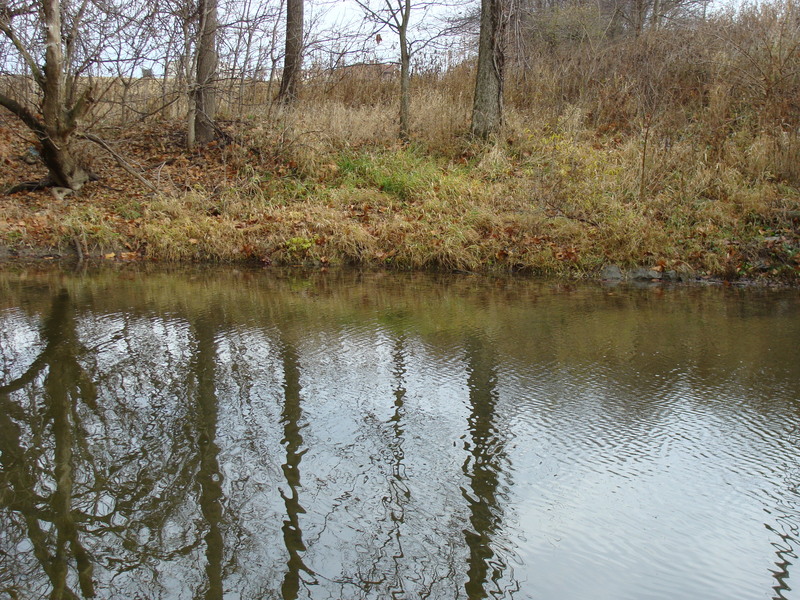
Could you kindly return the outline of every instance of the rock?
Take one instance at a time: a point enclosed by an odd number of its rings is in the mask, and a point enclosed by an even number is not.
[[[29,146],[21,159],[27,164],[31,165],[36,164],[41,161],[41,157],[39,153],[34,146]]]
[[[614,281],[621,280],[623,276],[622,272],[619,266],[612,264],[603,267],[600,273],[601,279],[606,280],[610,280]]]
[[[53,186],[50,190],[55,199],[59,201],[63,201],[67,196],[73,193],[72,189],[68,188]]]
[[[642,267],[631,270],[628,275],[628,279],[636,281],[643,281],[658,280],[662,279],[662,273],[653,269],[646,268]]]

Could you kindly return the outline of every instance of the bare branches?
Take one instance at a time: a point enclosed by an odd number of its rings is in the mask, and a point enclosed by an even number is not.
[[[28,128],[36,132],[43,132],[43,125],[33,113],[24,106],[15,100],[3,94],[0,94],[0,104],[25,123]]]
[[[131,165],[105,141],[97,136],[89,133],[83,133],[79,136],[98,145],[108,152],[116,161],[121,167],[151,191],[157,193],[158,189],[150,182],[146,179]]]
[[[37,62],[29,51],[25,44],[18,36],[12,25],[12,19],[17,16],[28,13],[28,11],[12,11],[5,6],[0,13],[0,30],[11,42],[33,75],[37,83],[41,87],[44,85],[45,77]]]

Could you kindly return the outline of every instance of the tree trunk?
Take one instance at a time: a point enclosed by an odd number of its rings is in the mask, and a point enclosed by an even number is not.
[[[197,74],[194,98],[195,112],[195,138],[197,142],[202,144],[210,142],[215,138],[216,132],[215,122],[216,116],[216,90],[217,60],[216,37],[218,25],[217,18],[217,0],[201,0],[199,4],[199,38],[197,52]]]
[[[300,77],[302,72],[303,44],[303,24],[304,0],[287,0],[286,33],[284,65],[278,97],[279,101],[284,104],[292,104],[297,98]]]
[[[44,122],[44,131],[37,134],[42,145],[42,158],[49,171],[53,184],[78,191],[89,178],[88,173],[80,166],[71,146],[71,137],[77,125],[76,121],[85,110],[88,99],[88,93],[81,97],[69,111],[66,106],[66,92],[61,32],[62,26],[60,0],[44,0],[42,7],[45,30],[45,55],[42,115]]]
[[[504,52],[502,40],[503,36],[503,13],[502,0],[481,0],[481,11],[478,65],[473,108],[471,130],[472,135],[481,139],[486,139],[498,132],[502,124],[502,107]]]
[[[410,129],[410,54],[406,35],[407,29],[407,19],[405,19],[399,33],[401,54],[400,93],[399,136],[402,141],[408,141]],[[406,2],[407,7],[410,3]],[[409,12],[407,8],[406,15]]]
[[[89,172],[81,166],[70,143],[70,136],[55,137],[51,134],[44,138],[39,138],[42,148],[41,157],[49,172],[50,181],[57,186],[78,191],[90,178]]]
[[[639,38],[643,31],[646,18],[646,0],[635,0],[633,8],[634,12],[633,18],[635,37]]]
[[[661,17],[662,5],[661,0],[653,0],[652,12],[651,17],[651,30],[659,30],[661,23]]]

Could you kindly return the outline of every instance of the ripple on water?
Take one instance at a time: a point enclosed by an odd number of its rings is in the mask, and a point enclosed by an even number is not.
[[[75,508],[113,526],[83,540],[103,561],[94,572],[119,597],[197,596],[215,559],[228,587],[246,598],[291,596],[292,585],[306,598],[540,598],[612,600],[692,598],[799,598],[789,585],[798,547],[800,436],[796,366],[753,368],[760,355],[748,349],[764,335],[764,321],[750,335],[716,314],[714,304],[700,304],[701,318],[686,326],[691,310],[646,290],[609,299],[589,288],[516,294],[508,282],[495,300],[491,286],[476,286],[481,300],[447,290],[431,318],[422,315],[423,299],[413,298],[413,310],[363,301],[368,310],[349,310],[350,291],[339,304],[289,290],[286,309],[272,287],[266,318],[261,300],[241,324],[232,313],[179,301],[165,314],[79,311],[80,365],[94,380],[100,399],[95,408],[76,396]],[[48,497],[58,486],[52,474],[53,441],[40,381],[11,399],[20,403],[12,424],[24,430],[23,444],[46,440],[29,472],[42,472],[35,492]],[[41,339],[38,321],[13,311],[0,313],[0,340],[14,346]],[[4,534],[26,558],[20,573],[36,572],[35,548],[24,543],[25,528]],[[15,351],[4,363],[13,377],[41,348]],[[730,348],[709,338],[710,326],[724,340],[743,340]],[[148,545],[146,567],[135,562],[142,545]],[[24,521],[3,516],[3,526],[15,527]],[[124,564],[128,572],[113,574],[113,564]],[[46,502],[36,519],[54,509]]]
[[[730,590],[759,592],[752,582],[752,565],[738,564],[734,556],[728,568],[720,569],[718,555],[739,547],[753,547],[759,540],[761,506],[776,502],[767,491],[778,485],[777,497],[785,497],[780,475],[786,468],[786,452],[798,453],[780,432],[787,429],[779,420],[755,412],[741,399],[749,394],[729,382],[709,389],[678,368],[641,386],[603,364],[585,365],[579,371],[552,364],[508,367],[502,380],[508,418],[517,436],[508,455],[515,482],[512,503],[517,504],[522,529],[520,551],[524,563],[547,575],[535,588],[555,592],[573,570],[581,570],[583,581],[596,581],[574,591],[574,597],[677,597],[686,589],[719,589],[719,598],[729,597]],[[628,576],[646,565],[647,577]],[[631,584],[614,587],[615,577]],[[798,516],[796,503],[792,508],[794,519]]]

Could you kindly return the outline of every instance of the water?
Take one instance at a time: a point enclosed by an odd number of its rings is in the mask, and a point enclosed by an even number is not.
[[[512,279],[352,273],[322,274],[212,270],[143,273],[125,269],[88,274],[28,270],[0,274],[0,596],[12,598],[238,599],[477,598],[554,599],[797,599],[800,502],[800,293],[711,287],[610,287]]]

